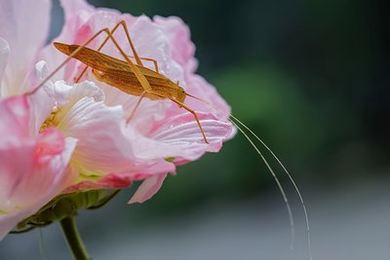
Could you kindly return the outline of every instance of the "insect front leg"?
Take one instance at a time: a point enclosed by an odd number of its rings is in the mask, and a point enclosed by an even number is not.
[[[140,96],[140,97],[137,102],[133,110],[130,115],[126,121],[127,125],[129,123],[134,116],[136,111],[140,105],[147,92],[145,90]]]

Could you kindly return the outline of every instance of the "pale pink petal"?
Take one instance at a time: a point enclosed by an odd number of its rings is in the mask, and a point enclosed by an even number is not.
[[[166,112],[168,107],[172,106],[172,101],[168,100],[162,100],[156,101],[145,99],[143,99],[141,103],[135,112],[130,122],[131,126],[136,128],[140,133],[148,133],[151,129],[155,123],[165,119],[166,117]],[[105,103],[109,106],[122,106],[124,113],[124,117],[127,119],[133,114],[136,103],[138,102],[140,97],[136,96],[128,95],[118,90],[111,87],[107,87],[103,86],[104,91],[105,95]]]
[[[16,96],[3,99],[0,108],[0,116],[2,124],[0,124],[0,135],[9,137],[7,139],[3,138],[2,140],[10,140],[13,135],[16,140],[38,134],[39,128],[52,109],[54,104],[52,99],[51,99],[42,88],[38,92],[31,96]]]
[[[120,189],[129,187],[132,183],[132,180],[126,176],[109,174],[109,175],[103,177],[99,180],[89,181],[83,181],[79,182],[76,184],[71,185],[65,189],[63,193],[71,193],[79,191],[84,191],[102,189]]]
[[[31,127],[31,132],[37,135],[39,133],[41,126],[46,119],[53,110],[54,106],[55,106],[54,99],[49,96],[46,90],[46,86],[51,86],[54,84],[49,80],[43,87],[38,90],[35,94],[30,96],[30,103],[32,108],[33,114],[33,121]],[[48,74],[48,70],[46,64],[47,63],[43,61],[39,61],[35,66],[36,77],[37,81],[43,80]]]
[[[219,150],[224,140],[229,138],[232,132],[232,125],[229,123],[221,121],[210,114],[200,113],[198,111],[197,115],[207,138],[209,144],[205,144],[201,131],[193,115],[189,113],[181,114],[163,122],[159,127],[159,129],[156,133],[152,134],[153,139],[174,145],[182,144],[195,146],[198,144],[207,146],[207,151],[214,152]]]
[[[35,153],[36,161],[41,164],[45,163],[51,159],[51,157],[61,153],[64,149],[65,145],[65,141],[63,136],[61,132],[60,132],[54,128],[50,128],[46,129],[38,136],[37,141]]]
[[[62,0],[60,1],[62,8],[63,6],[65,17],[65,25],[68,26],[76,26],[72,28],[77,30],[77,25],[79,25],[85,22],[89,18],[91,14],[95,9],[95,8],[87,3],[87,1],[83,0]],[[70,21],[73,19],[79,19],[79,21],[78,22]],[[68,28],[65,28],[70,30],[72,27]]]
[[[162,30],[157,26],[152,21],[149,17],[143,16],[139,16],[136,20],[134,24],[129,29],[134,42],[135,47],[139,55],[143,57],[155,59],[158,63],[160,73],[166,76],[174,81],[179,81],[183,82],[184,78],[183,68],[174,60],[170,58],[170,48],[174,46],[169,46],[169,40]],[[154,70],[153,63],[145,61],[144,65]],[[123,43],[127,43],[124,40]]]
[[[30,116],[31,110],[28,98],[25,96],[16,96],[12,97],[6,98],[0,101],[0,136],[3,136],[0,140],[0,146],[5,145],[11,142],[23,142],[23,140],[31,136],[28,126],[30,125],[31,115]]]
[[[39,90],[33,95],[29,97],[33,113],[34,116],[33,116],[30,128],[31,133],[36,134],[34,135],[38,134],[43,123],[53,110],[54,106],[54,101],[47,93],[42,87],[40,90]]]
[[[186,92],[203,100],[207,102],[207,103],[187,97],[186,104],[196,111],[211,112],[215,114],[218,119],[226,121],[230,114],[230,106],[226,102],[219,94],[216,89],[201,76],[197,75],[187,75],[186,81],[187,83],[186,88]]]
[[[135,203],[142,203],[147,200],[149,199],[158,192],[162,185],[167,175],[168,174],[159,174],[161,175],[157,175],[150,177],[143,181],[143,183],[139,186],[137,190],[128,203],[130,204]]]
[[[43,139],[47,138],[51,140],[37,140],[35,143],[34,140],[26,141],[24,146],[10,146],[0,150],[2,175],[2,200],[5,199],[10,206],[14,207],[18,206],[22,207],[34,204],[37,199],[41,196],[45,196],[51,189],[57,185],[57,189],[61,189],[60,182],[63,178],[63,173],[75,145],[75,139],[67,139],[66,143],[62,134],[55,130],[50,133],[47,133],[48,137],[43,137]],[[4,178],[9,181],[4,182]],[[56,146],[57,150],[52,149]],[[58,192],[61,190],[55,190]]]
[[[36,157],[36,148],[28,141],[26,145],[19,147],[10,147],[7,149],[0,149],[0,169],[1,173],[0,182],[1,191],[0,202],[0,240],[19,222],[28,217],[36,212],[53,198],[60,193],[64,186],[66,178],[64,173],[76,143],[74,139],[67,139],[64,148],[61,152],[45,158],[45,160]]]
[[[26,81],[29,73],[32,69],[39,50],[44,45],[48,33],[49,25],[51,2],[50,0],[34,0],[36,1],[26,0],[13,1],[5,0],[0,0],[0,37],[4,38],[9,43],[10,51],[8,63],[3,80],[3,87],[2,91],[4,96],[19,94],[26,90]]]
[[[195,51],[195,46],[190,38],[190,33],[189,29],[179,17],[166,17],[156,16],[152,18],[160,27],[168,38],[170,47],[170,54],[172,58],[178,63],[185,68],[186,72],[192,73],[196,70],[197,66],[197,61],[194,57]]]
[[[145,159],[166,158],[172,157],[178,159],[175,162],[184,160],[189,161],[196,160],[206,152],[216,152],[221,148],[222,142],[230,138],[233,132],[232,124],[217,120],[212,114],[197,113],[209,144],[205,144],[200,130],[192,114],[187,113],[183,113],[164,120],[154,125],[154,129],[147,134],[148,137],[138,137],[133,139],[134,148],[134,152],[137,157]],[[128,129],[130,135],[135,135]]]
[[[35,151],[36,143],[34,139],[25,139],[19,143],[11,142],[4,142],[3,140],[0,150],[0,173],[1,171],[0,180],[0,207],[1,211],[5,211],[8,207],[12,207],[15,205],[13,201],[9,201],[9,198],[12,198],[16,196],[20,197],[26,195],[22,190],[18,190],[23,179],[30,180],[24,176],[29,176],[33,174],[32,166],[36,163]]]
[[[84,82],[74,87],[67,85],[63,82],[56,82],[52,95],[56,96],[60,95],[59,101],[62,105],[57,116],[57,127],[67,136],[73,137],[79,140],[74,156],[76,163],[89,172],[103,173],[120,172],[130,167],[132,163],[136,161],[133,155],[131,146],[123,133],[125,122],[123,115],[123,109],[119,106],[109,107],[104,104],[101,90],[95,86],[92,82]]]
[[[124,123],[122,116],[123,114],[121,107],[107,107],[101,102],[95,102],[90,96],[82,99],[73,106],[71,111],[68,112],[60,123],[59,126],[66,135],[74,137],[80,140],[75,152],[75,156],[80,164],[90,170],[101,172],[114,171],[120,171],[125,169],[129,166],[128,158],[131,158],[132,154],[123,137],[121,128]]]

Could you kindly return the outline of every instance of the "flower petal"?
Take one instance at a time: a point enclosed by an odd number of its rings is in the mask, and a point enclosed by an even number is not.
[[[56,82],[53,93],[62,93],[60,100],[62,103],[56,116],[57,126],[65,135],[73,137],[79,140],[73,159],[81,168],[90,172],[105,173],[116,172],[120,172],[129,167],[131,160],[135,161],[131,148],[124,135],[122,130],[125,123],[123,115],[123,111],[120,106],[110,107],[106,106],[103,102],[102,91],[91,82],[84,82],[73,87],[65,84],[64,82]]]
[[[30,102],[33,112],[32,132],[37,135],[38,134],[43,123],[49,115],[53,110],[54,106],[55,106],[54,99],[49,96],[46,90],[47,86],[51,86],[54,84],[49,80],[45,85],[38,90],[35,94],[30,96]],[[48,74],[48,70],[46,64],[47,63],[43,61],[39,61],[35,66],[36,78],[39,80],[43,80]]]
[[[101,102],[95,102],[91,97],[86,97],[77,102],[65,116],[58,126],[62,129],[67,136],[72,136],[80,140],[75,155],[79,164],[88,169],[94,171],[101,171],[105,172],[116,171],[120,171],[124,169],[128,166],[128,158],[131,157],[131,150],[125,146],[121,126],[123,126],[122,117],[123,113],[121,107],[107,107]]]
[[[132,183],[132,182],[146,179],[151,177],[151,176],[164,174],[170,172],[175,172],[175,165],[171,163],[164,160],[160,160],[160,161],[156,163],[142,164],[134,166],[130,168],[126,172],[118,173],[114,173],[108,174],[104,176],[97,180],[89,181],[82,181],[74,185],[72,185],[65,190],[65,192],[72,192],[81,190],[102,189],[117,189],[129,187]]]
[[[85,22],[90,16],[91,14],[95,9],[95,8],[87,3],[87,1],[83,0],[62,0],[60,1],[62,8],[63,6],[65,17],[65,24],[68,26],[72,25],[75,26],[78,24]],[[76,18],[81,19],[79,23],[72,22],[71,20]],[[70,29],[72,28],[68,28],[66,29]]]
[[[197,159],[206,152],[217,152],[221,147],[223,141],[229,139],[233,132],[232,124],[218,120],[211,114],[201,113],[197,113],[199,119],[209,143],[208,145],[204,141],[199,127],[194,119],[193,115],[189,113],[183,113],[164,120],[154,125],[154,130],[147,134],[148,138],[138,137],[134,139],[134,152],[136,156],[145,159],[150,158],[165,158],[172,157],[177,158],[177,161],[184,160],[188,160],[192,161]]]
[[[48,34],[51,4],[51,0],[38,0],[34,1],[26,0],[13,1],[5,0],[0,0],[0,36],[9,42],[10,50],[8,63],[3,80],[2,96],[6,96],[19,94],[26,90],[26,80],[30,71],[33,67],[34,61],[39,50],[44,44]]]
[[[159,174],[161,175],[157,175],[147,178],[149,179],[144,180],[142,184],[140,185],[135,193],[129,201],[128,203],[130,204],[135,203],[142,203],[147,200],[149,199],[157,193],[161,187],[167,175],[168,174]]]
[[[184,67],[187,73],[192,73],[196,71],[197,65],[197,61],[194,57],[195,51],[195,46],[190,38],[190,33],[189,29],[179,17],[168,17],[154,16],[153,19],[156,23],[162,29],[169,40],[170,52],[172,59]]]
[[[35,156],[40,160],[39,163],[43,163],[47,161],[53,156],[60,154],[64,149],[65,145],[65,141],[63,136],[59,131],[54,128],[49,128],[47,129],[46,129],[39,135],[37,139],[37,143],[35,152]]]
[[[0,134],[2,137],[0,140],[0,146],[7,145],[11,142],[21,142],[30,136],[29,128],[31,117],[31,109],[30,104],[26,96],[16,96],[12,97],[6,98],[0,101]]]
[[[76,139],[67,139],[65,143],[63,151],[49,157],[46,156],[45,160],[38,158],[34,160],[36,148],[31,143],[27,143],[23,146],[17,147],[10,147],[7,149],[0,149],[0,170],[2,174],[0,178],[1,195],[0,206],[0,240],[19,222],[28,217],[36,212],[53,198],[60,193],[64,186],[66,179],[65,171],[76,143]]]
[[[207,102],[207,103],[188,97],[186,100],[186,104],[196,111],[209,112],[213,113],[218,118],[225,121],[229,118],[230,112],[230,106],[226,102],[219,94],[214,86],[207,82],[202,76],[196,75],[186,75],[186,92],[203,100]]]

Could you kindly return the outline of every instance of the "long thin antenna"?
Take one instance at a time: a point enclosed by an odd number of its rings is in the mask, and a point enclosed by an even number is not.
[[[260,138],[247,126],[241,121],[237,118],[231,114],[230,113],[230,117],[237,121],[240,125],[250,132],[264,147],[267,151],[269,151],[273,158],[276,160],[288,177],[294,188],[298,196],[302,206],[305,218],[306,227],[307,239],[309,255],[309,259],[311,260],[312,258],[311,244],[310,229],[309,219],[307,209],[302,195],[299,188],[294,179],[290,173],[285,166],[272,150],[266,145],[264,141]]]
[[[275,181],[280,191],[286,206],[288,212],[290,224],[291,236],[291,247],[294,243],[295,233],[295,224],[294,219],[290,205],[286,194],[284,189],[274,171],[265,157],[260,150],[254,143],[252,140],[239,125],[232,120],[229,121],[244,135],[244,136],[255,150],[260,156],[271,174]]]

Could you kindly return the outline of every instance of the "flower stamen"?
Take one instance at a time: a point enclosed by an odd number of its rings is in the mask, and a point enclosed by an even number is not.
[[[39,133],[43,132],[44,130],[48,128],[57,126],[59,122],[57,116],[58,112],[60,112],[60,110],[59,108],[55,106],[52,111],[42,124],[40,128]]]

